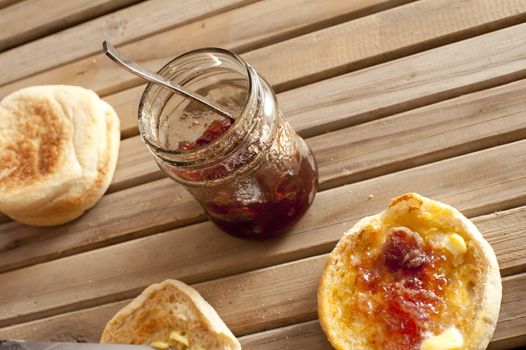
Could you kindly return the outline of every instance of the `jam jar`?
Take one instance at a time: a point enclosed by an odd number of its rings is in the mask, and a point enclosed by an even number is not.
[[[215,48],[207,48],[188,52],[174,59],[160,70],[159,74],[202,95],[218,104],[235,118],[232,122],[199,103],[188,99],[156,85],[148,84],[141,98],[138,122],[141,135],[160,168],[171,178],[182,185],[202,206],[210,219],[223,230],[234,236],[251,239],[265,239],[277,236],[287,231],[302,217],[314,199],[318,184],[317,164],[311,150],[303,139],[296,134],[279,110],[276,97],[270,85],[249,65],[239,56],[227,50]]]

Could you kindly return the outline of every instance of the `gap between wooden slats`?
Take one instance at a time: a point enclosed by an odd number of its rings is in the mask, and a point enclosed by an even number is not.
[[[196,33],[204,32],[212,38],[202,46],[217,46],[226,41],[239,42],[239,48],[259,48],[258,42],[269,44],[327,26],[336,24],[406,3],[411,0],[358,0],[347,2],[336,0],[327,0],[322,3],[315,0],[293,0],[285,1],[270,0],[251,5],[254,0],[225,0],[212,2],[201,0],[152,0],[41,39],[0,55],[0,67],[9,67],[0,77],[0,85],[42,72],[100,52],[100,44],[105,38],[115,45],[122,45],[145,38],[149,47],[153,42],[155,47],[146,49],[150,58],[166,57],[166,61],[171,60],[169,52],[173,52],[181,45],[188,47],[187,40],[194,41]],[[64,52],[49,51],[49,47],[61,47]],[[243,5],[246,7],[224,13],[227,9],[234,9]],[[176,28],[190,22],[197,22],[178,29]],[[182,40],[177,38],[177,32],[186,32],[179,36]],[[83,39],[81,45],[78,39],[81,35]],[[198,47],[199,39],[193,47]],[[255,38],[254,42],[246,39]]]
[[[291,232],[279,239],[263,242],[239,240],[222,233],[209,222],[191,226],[32,266],[0,274],[0,283],[3,287],[0,297],[0,326],[17,323],[130,297],[146,285],[167,278],[177,278],[189,283],[195,283],[328,252],[344,231],[360,218],[382,210],[391,198],[405,192],[414,191],[455,206],[467,215],[473,216],[526,204],[526,175],[522,165],[526,160],[526,140],[510,144],[458,157],[322,192],[314,203],[313,207]],[[134,215],[125,218],[126,225],[139,225],[144,217]],[[177,212],[177,209],[162,204],[156,214],[161,215]],[[163,198],[171,196],[165,185]],[[522,263],[520,250],[514,258]],[[119,211],[128,209],[115,206]]]
[[[524,122],[526,107],[522,98],[526,85],[526,79],[514,83],[460,97],[320,136],[308,140],[319,162],[320,187],[326,189],[380,175],[497,145],[526,137],[526,126]],[[32,228],[16,223],[0,225],[4,250],[0,256],[0,269],[10,269],[83,251],[171,228],[201,221],[205,219],[201,209],[180,186],[168,179],[163,179],[104,196],[100,203],[83,217],[68,225],[54,228]],[[127,165],[128,174],[138,177],[145,163],[152,174],[161,174],[140,140],[135,138],[124,141],[126,152],[132,156],[124,163],[121,157],[120,169]],[[118,179],[123,175],[118,172],[114,178]],[[133,216],[129,221],[126,216]]]
[[[56,32],[63,29],[94,18],[101,15],[114,11],[141,1],[142,0],[70,0],[58,2],[54,0],[25,0],[0,10],[0,52],[16,46]]]

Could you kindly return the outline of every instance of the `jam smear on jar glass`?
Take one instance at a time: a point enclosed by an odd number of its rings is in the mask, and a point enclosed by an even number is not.
[[[435,252],[429,244],[425,244],[419,234],[404,227],[393,227],[387,233],[387,238],[381,249],[380,253],[362,262],[358,268],[359,274],[356,280],[356,287],[363,291],[371,293],[379,303],[368,317],[372,317],[376,323],[383,325],[384,334],[375,334],[375,339],[381,339],[382,348],[392,350],[418,350],[423,340],[422,337],[426,331],[436,331],[431,323],[432,317],[444,311],[445,305],[443,293],[448,280],[440,273],[446,257]]]

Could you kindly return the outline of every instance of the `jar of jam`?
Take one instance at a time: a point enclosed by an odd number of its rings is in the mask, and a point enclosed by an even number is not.
[[[156,85],[148,84],[140,101],[138,122],[141,135],[161,169],[170,177],[184,186],[202,206],[210,219],[223,230],[237,237],[253,239],[265,239],[277,236],[286,231],[300,219],[313,201],[318,186],[318,177],[316,161],[306,142],[296,134],[279,110],[275,94],[269,84],[238,55],[224,49],[208,48],[189,52],[177,57],[160,70],[159,74],[202,95],[220,105],[235,118],[232,122],[204,106]]]

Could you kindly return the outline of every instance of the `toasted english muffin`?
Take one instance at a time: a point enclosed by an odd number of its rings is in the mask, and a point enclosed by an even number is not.
[[[113,108],[101,99],[93,92],[80,87],[60,85],[26,87],[9,95],[0,102],[0,211],[12,218],[23,223],[39,226],[57,225],[73,220],[95,204],[109,186],[116,166],[120,139],[119,120]]]
[[[118,312],[106,325],[101,338],[101,343],[148,344],[158,349],[203,350],[236,350],[241,349],[241,345],[216,312],[202,297],[195,289],[177,280],[166,280],[160,283],[151,285],[129,304]]]
[[[393,199],[386,210],[376,215],[364,218],[354,225],[339,242],[331,253],[323,272],[318,291],[318,312],[321,325],[331,344],[338,350],[367,349],[412,350],[485,349],[491,338],[497,322],[502,294],[501,280],[497,260],[491,247],[471,221],[452,207],[412,193]]]

